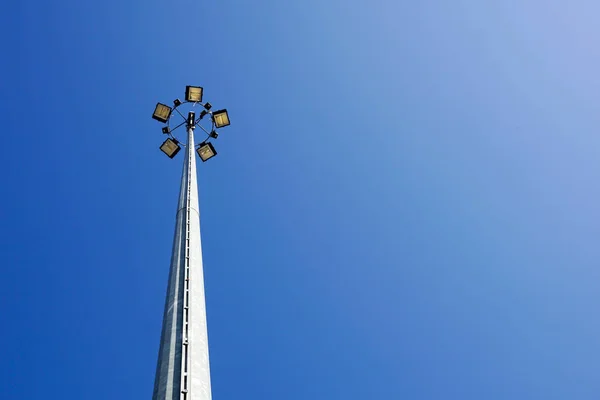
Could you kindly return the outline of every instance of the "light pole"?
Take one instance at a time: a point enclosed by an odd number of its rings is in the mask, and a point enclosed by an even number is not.
[[[158,102],[152,117],[165,125],[161,131],[168,136],[159,149],[172,159],[181,149],[180,142],[172,133],[185,124],[187,131],[187,141],[182,174],[171,260],[153,395],[152,400],[211,400],[211,391],[207,328],[198,200],[195,149],[203,162],[215,156],[216,152],[210,140],[219,137],[216,129],[229,125],[230,121],[226,110],[212,111],[210,103],[202,103],[203,87],[186,86],[185,101],[175,100],[173,107]],[[196,147],[194,140],[194,131],[197,126],[207,134],[207,138]],[[179,115],[184,121],[172,128],[171,119],[172,115]],[[208,115],[211,121],[210,130],[205,129],[200,123]],[[191,109],[186,118],[179,108],[185,106]],[[197,119],[195,110],[198,105],[201,110]]]

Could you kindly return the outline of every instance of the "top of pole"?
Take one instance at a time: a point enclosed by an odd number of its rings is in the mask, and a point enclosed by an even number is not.
[[[172,106],[162,103],[157,103],[152,118],[166,124],[162,129],[163,134],[167,134],[168,137],[160,148],[166,155],[173,159],[180,149],[179,143],[181,142],[172,133],[184,124],[188,130],[193,130],[198,126],[207,136],[197,147],[197,151],[203,163],[218,154],[210,140],[217,139],[219,135],[217,129],[230,125],[230,119],[227,109],[220,109],[212,112],[212,105],[208,102],[202,102],[203,94],[203,88],[199,86],[187,86],[186,91],[185,102],[175,98]],[[180,108],[186,105],[193,107],[202,106],[198,116],[196,114],[196,110],[190,110],[186,117]],[[210,127],[207,129],[200,124],[201,120],[210,121]],[[172,121],[175,115],[179,115],[183,121],[178,124]]]
[[[186,124],[188,129],[194,129],[195,127],[195,112],[191,111],[188,114],[188,118]]]

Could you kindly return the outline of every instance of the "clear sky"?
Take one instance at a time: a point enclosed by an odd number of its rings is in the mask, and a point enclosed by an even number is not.
[[[0,399],[151,399],[182,159],[169,160],[157,149],[163,139],[159,124],[150,118],[155,103],[183,97],[185,84],[201,85],[214,107],[228,107],[232,122],[215,143],[219,156],[198,167],[214,400],[515,399],[600,399],[600,294],[600,169],[598,164],[600,109],[599,2],[590,0],[326,1],[61,1],[12,1],[3,6],[0,92],[3,112],[2,191],[0,198]]]

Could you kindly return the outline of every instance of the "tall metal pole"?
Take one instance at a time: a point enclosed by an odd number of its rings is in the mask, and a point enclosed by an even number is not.
[[[164,312],[162,333],[153,394],[153,400],[211,400],[211,392],[205,298],[200,229],[194,136],[193,116],[191,122],[187,124],[188,139],[182,174],[167,293]]]

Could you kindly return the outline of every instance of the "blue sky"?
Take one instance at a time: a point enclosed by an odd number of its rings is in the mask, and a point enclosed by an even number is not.
[[[100,2],[12,2],[3,9],[4,53],[0,86],[4,115],[3,194],[0,198],[1,238],[0,321],[0,399],[150,399],[152,391],[182,158],[168,159],[157,149],[164,135],[150,116],[156,102],[182,97],[185,84],[201,85],[214,107],[228,107],[232,122],[215,143],[219,156],[198,166],[213,390],[214,399],[597,399],[600,394],[600,322],[597,317],[600,252],[599,94],[598,3],[591,1],[341,1]]]

